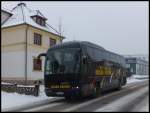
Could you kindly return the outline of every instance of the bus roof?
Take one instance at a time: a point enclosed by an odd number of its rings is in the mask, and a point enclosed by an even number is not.
[[[90,42],[84,41],[67,41],[69,42],[65,42],[58,44],[57,44],[51,47],[50,49],[54,49],[59,48],[68,47],[72,48],[70,47],[81,47],[81,45],[84,45],[93,47],[98,49],[105,50],[104,48],[100,46]]]

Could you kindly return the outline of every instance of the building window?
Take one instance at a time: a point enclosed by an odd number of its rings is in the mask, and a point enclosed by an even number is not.
[[[34,33],[34,44],[41,45],[42,43],[41,44],[42,40],[42,35],[37,33]]]
[[[40,23],[40,18],[36,18],[36,21],[39,25]]]
[[[50,47],[56,44],[56,40],[51,38],[50,39]]]
[[[45,22],[46,21],[42,20],[42,26],[45,26]]]
[[[33,61],[33,70],[37,71],[41,71],[42,69],[42,61],[43,60],[39,59],[34,58]]]
[[[36,23],[38,23],[40,25],[45,26],[45,20],[39,17],[36,17]]]
[[[46,26],[46,20],[48,20],[44,17],[42,17],[38,15],[34,15],[30,17],[38,24],[42,26]]]

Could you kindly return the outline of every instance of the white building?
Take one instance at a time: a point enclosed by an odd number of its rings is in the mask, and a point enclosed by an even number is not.
[[[1,10],[1,33],[2,31],[1,38],[1,49],[2,57],[1,61],[2,71],[1,76],[2,74],[2,81],[20,82],[21,83],[32,82],[35,80],[42,80],[44,77],[44,68],[43,70],[44,64],[44,59],[41,59],[41,63],[37,64],[36,60],[39,53],[42,53],[47,51],[49,47],[53,45],[61,42],[65,38],[61,36],[60,36],[58,32],[55,29],[48,25],[47,20],[40,11],[36,10],[32,10],[27,7],[25,3],[20,3],[10,11],[8,11],[4,9]]]

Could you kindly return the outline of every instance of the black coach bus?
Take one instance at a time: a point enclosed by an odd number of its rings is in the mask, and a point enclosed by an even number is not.
[[[89,42],[83,41],[74,41],[72,42],[66,42],[59,44],[55,45],[48,50],[46,54],[40,54],[39,57],[45,55],[46,59],[45,60],[44,82],[45,86],[45,92],[47,96],[63,96],[67,98],[78,96],[82,97],[83,96],[87,96],[91,95],[95,97],[99,95],[102,91],[104,91],[112,89],[120,89],[121,87],[122,86],[126,84],[126,74],[127,72],[125,66],[125,60],[123,56],[116,54],[106,50],[102,47]]]

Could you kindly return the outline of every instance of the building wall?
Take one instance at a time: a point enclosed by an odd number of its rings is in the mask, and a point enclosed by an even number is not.
[[[25,32],[26,26],[25,25],[21,25],[19,26],[18,26],[6,28],[1,29],[2,34],[1,35],[2,39],[1,37],[1,47],[9,47],[7,46],[11,47],[15,46],[19,44],[20,45],[21,43],[21,45],[25,43]]]
[[[25,51],[24,53],[25,45],[25,26],[15,26],[17,27],[13,27],[5,29],[1,29],[1,47],[2,59],[1,57],[2,65],[2,74],[1,72],[2,79],[20,79],[24,78],[24,76],[25,70],[24,72],[25,66]]]
[[[148,68],[148,62],[144,60],[137,58],[126,58],[126,63],[128,67],[129,67],[132,74],[144,75],[148,75],[149,74],[148,70],[149,66]]]
[[[28,62],[27,60],[28,64],[27,62],[28,66],[28,79],[31,80],[35,80],[44,79],[44,66],[45,58],[42,58],[42,69],[41,71],[37,71],[33,70],[33,59],[37,57],[40,53],[46,53],[47,51],[50,47],[50,43],[49,39],[52,38],[52,39],[56,39],[56,42],[59,43],[60,43],[60,40],[58,36],[52,34],[38,29],[31,27],[29,27],[28,30],[28,49],[27,47],[28,51]],[[34,44],[34,33],[38,33],[42,35],[42,45],[38,45]]]
[[[37,57],[41,52],[32,52],[34,51],[30,52],[32,51],[28,52],[28,80],[43,80],[44,78],[44,66],[45,58],[42,58],[42,70],[40,71],[35,71],[33,68],[33,59]]]
[[[24,77],[25,69],[24,71],[25,67],[25,52],[23,51],[15,51],[11,52],[2,52],[1,61],[3,62],[1,63],[2,67],[1,66],[2,71],[1,76],[2,74],[2,79],[18,79],[16,80],[21,79],[25,78]]]
[[[57,43],[60,43],[60,38],[57,36],[51,33],[37,29],[33,27],[29,27],[28,38],[28,44],[33,45],[31,46],[36,46],[38,49],[38,47],[48,49],[50,47],[49,44],[49,40],[50,38],[58,40],[57,41]],[[33,43],[34,39],[33,41],[34,33],[38,33],[42,35],[42,45],[41,46],[35,45]]]
[[[140,63],[136,63],[135,65],[136,67],[135,74],[142,75],[147,75],[148,73],[148,65],[146,64]]]
[[[27,34],[27,57],[27,80],[39,80],[44,79],[44,64],[45,58],[42,58],[42,71],[37,71],[33,70],[33,59],[39,55],[39,54],[47,51],[50,46],[49,45],[50,41],[48,40],[51,38],[56,39],[57,43],[60,43],[60,38],[57,36],[47,32],[28,26],[28,31],[27,29],[27,25],[18,25],[20,26],[16,26],[7,28],[1,30],[2,32],[1,37],[2,44],[1,42],[2,60],[2,79],[5,80],[21,80],[19,79],[24,80],[25,78],[25,65],[26,47],[26,32]],[[42,35],[42,44],[41,46],[37,45],[34,44],[34,33],[38,33]]]

